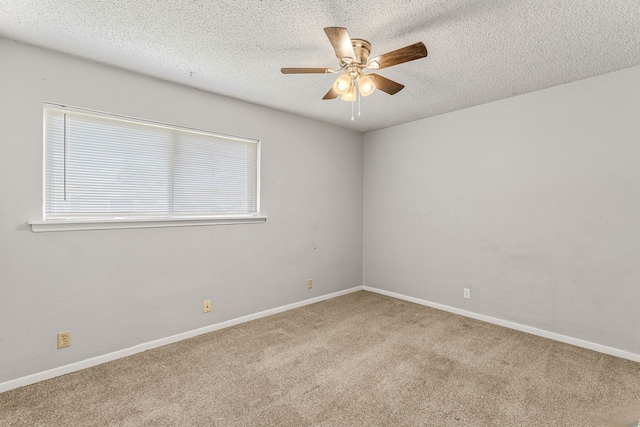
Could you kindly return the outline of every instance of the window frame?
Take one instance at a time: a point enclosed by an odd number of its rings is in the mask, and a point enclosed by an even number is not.
[[[264,223],[268,218],[260,213],[260,178],[261,156],[261,140],[224,134],[154,121],[94,110],[45,102],[43,106],[43,140],[42,219],[29,221],[34,232],[53,231],[61,231],[136,228],[146,228],[241,224]],[[52,218],[47,215],[48,190],[47,175],[47,141],[46,116],[48,109],[60,110],[102,118],[168,129],[174,131],[205,135],[226,140],[256,143],[256,164],[255,213],[211,215],[207,214],[177,215],[173,212],[154,212],[149,215],[131,213],[127,215],[121,215],[107,212],[99,213],[94,216],[87,216],[71,214],[67,217],[56,215]]]

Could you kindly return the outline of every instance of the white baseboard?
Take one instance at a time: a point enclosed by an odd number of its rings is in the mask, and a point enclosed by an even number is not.
[[[0,384],[0,393],[98,365],[145,351],[218,330],[272,315],[362,290],[380,294],[467,317],[569,344],[606,354],[630,360],[640,363],[640,354],[633,353],[615,348],[532,327],[501,319],[479,314],[461,309],[367,286],[358,286],[349,289],[321,296],[252,314],[201,328],[145,343],[128,348],[23,377],[5,382]]]
[[[638,362],[640,362],[640,354],[638,354],[615,348],[556,333],[517,323],[476,313],[461,309],[408,296],[371,287],[363,286],[364,290],[399,299],[425,306],[486,322],[546,338],[583,348],[610,355]]]
[[[358,286],[349,289],[309,299],[279,307],[244,316],[164,338],[144,343],[121,350],[73,363],[5,382],[0,383],[0,393],[31,384],[98,365],[145,351],[211,332],[286,311],[312,304],[362,290],[364,286]]]

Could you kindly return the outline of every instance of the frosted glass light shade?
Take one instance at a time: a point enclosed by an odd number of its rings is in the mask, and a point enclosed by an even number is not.
[[[356,90],[355,85],[351,85],[351,86],[348,92],[342,95],[341,99],[344,101],[354,102],[356,99]]]
[[[335,91],[339,94],[343,95],[349,92],[352,85],[351,77],[347,74],[343,74],[335,81],[333,87]]]
[[[362,75],[358,80],[358,85],[361,96],[367,96],[374,92],[376,88],[371,78],[365,75]]]

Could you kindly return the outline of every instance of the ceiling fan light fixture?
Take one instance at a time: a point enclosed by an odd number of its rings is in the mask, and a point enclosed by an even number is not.
[[[352,86],[352,82],[351,77],[347,74],[342,74],[334,83],[333,87],[336,92],[341,95],[347,94]]]
[[[357,97],[356,94],[357,96],[355,85],[351,85],[349,89],[346,93],[342,95],[341,99],[344,101],[351,102],[355,102]]]
[[[358,86],[361,96],[367,96],[371,94],[375,91],[376,87],[372,79],[369,77],[363,74],[358,80]]]

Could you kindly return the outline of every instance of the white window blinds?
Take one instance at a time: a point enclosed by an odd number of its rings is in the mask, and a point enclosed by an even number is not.
[[[45,186],[44,219],[186,218],[195,217],[257,215],[259,208],[259,141],[255,140],[228,136],[50,104],[44,104]]]

